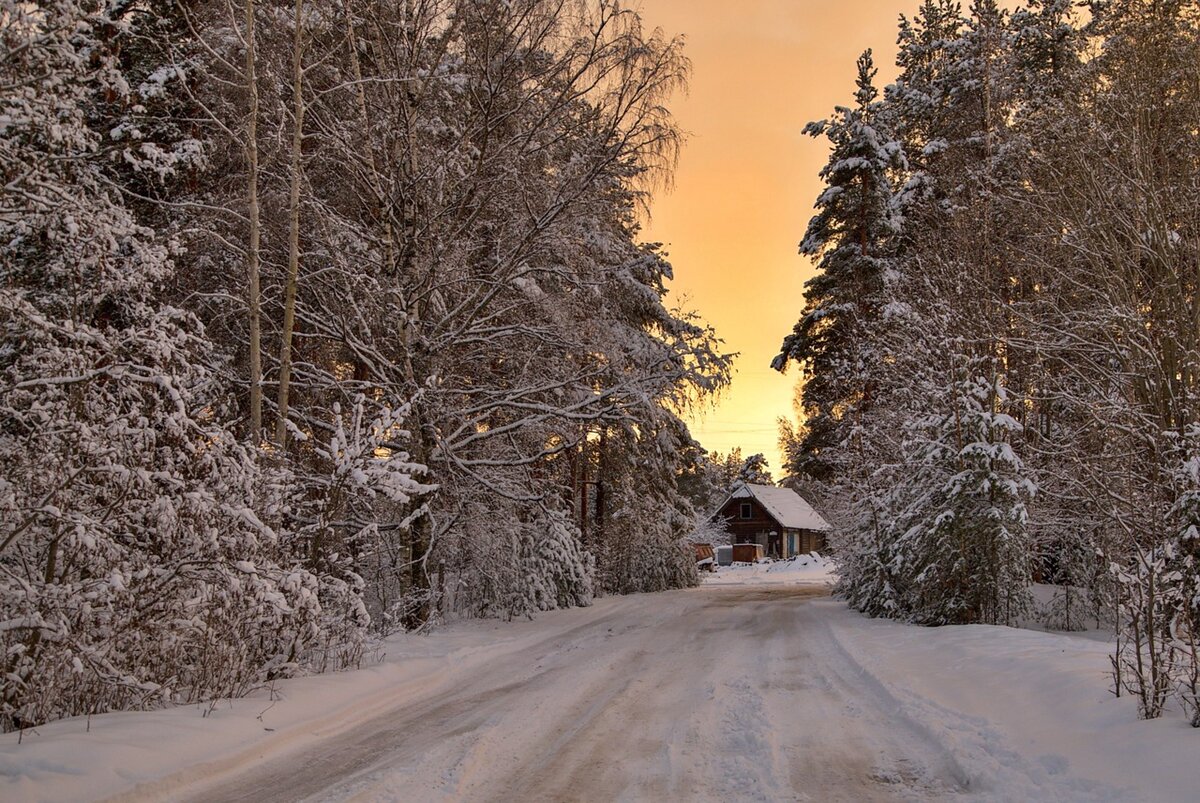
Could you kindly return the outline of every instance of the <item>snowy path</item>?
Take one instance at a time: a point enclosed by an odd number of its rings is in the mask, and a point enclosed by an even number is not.
[[[51,723],[17,741],[13,733],[0,738],[0,800],[403,801],[644,801],[1097,800],[1200,801],[1194,770],[1199,734],[1177,717],[1151,723],[1136,721],[1130,699],[1115,700],[1107,693],[1107,644],[1069,636],[982,626],[930,629],[862,618],[828,597],[820,576],[752,568],[723,572],[697,590],[601,599],[592,608],[544,614],[532,622],[459,622],[428,637],[400,636],[388,642],[392,657],[365,670],[287,681],[274,703],[265,692],[203,712],[193,707],[95,717]]]
[[[300,798],[429,801],[545,801],[655,799],[792,801],[798,799],[861,801],[933,796],[960,786],[953,760],[901,717],[882,689],[860,677],[859,669],[817,619],[805,611],[806,601],[828,593],[817,586],[735,586],[628,599],[603,615],[497,649],[485,660],[445,672],[435,691],[378,712],[346,732],[209,784],[192,786],[193,799],[289,801]]]
[[[902,717],[887,693],[857,681],[859,667],[837,644],[829,628],[807,610],[807,600],[828,593],[814,586],[736,586],[637,598],[640,603],[545,634],[545,638],[444,673],[438,688],[419,702],[381,710],[346,733],[193,790],[195,800],[289,801],[310,797],[325,800],[882,800],[935,796],[961,787],[953,759]]]

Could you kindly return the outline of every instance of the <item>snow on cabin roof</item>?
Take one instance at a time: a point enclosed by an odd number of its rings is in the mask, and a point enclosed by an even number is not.
[[[784,529],[830,530],[831,526],[806,500],[790,488],[763,485],[741,484],[733,492],[729,498],[755,498]]]

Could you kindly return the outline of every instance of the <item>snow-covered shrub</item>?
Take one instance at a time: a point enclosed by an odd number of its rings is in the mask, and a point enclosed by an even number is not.
[[[1055,589],[1052,598],[1037,612],[1041,623],[1049,630],[1068,632],[1084,631],[1088,629],[1095,608],[1090,603],[1089,596],[1086,591],[1068,586]]]
[[[1180,452],[1183,457],[1173,473],[1178,497],[1171,513],[1175,531],[1170,546],[1173,555],[1171,580],[1173,588],[1169,635],[1173,652],[1172,669],[1178,694],[1193,727],[1200,727],[1200,424],[1193,424],[1187,431],[1182,441]]]
[[[563,512],[538,508],[531,521],[520,526],[517,533],[513,585],[508,611],[511,616],[527,615],[533,612],[591,605],[593,598],[594,557],[582,549],[578,527]]]
[[[1157,718],[1175,695],[1195,726],[1200,727],[1200,542],[1200,425],[1191,425],[1181,437],[1165,436],[1173,463],[1165,471],[1172,479],[1175,496],[1172,505],[1160,507],[1168,532],[1136,547],[1132,557],[1113,562],[1111,569],[1117,585],[1120,607],[1117,651],[1113,657],[1114,677],[1118,687],[1135,695],[1142,718]]]
[[[729,519],[713,518],[698,510],[694,514],[690,529],[686,538],[689,543],[696,544],[726,545],[731,543],[732,536],[729,529]]]
[[[1113,581],[1101,554],[1089,541],[1091,533],[1082,527],[1085,521],[1057,507],[1054,500],[1037,506],[1037,512],[1042,518],[1039,527],[1030,529],[1037,560],[1035,578],[1054,587],[1053,597],[1038,610],[1038,617],[1049,630],[1079,631],[1112,623],[1113,613],[1108,601],[1112,596],[1109,590]],[[1092,530],[1099,525],[1092,523]]]
[[[1116,681],[1122,688],[1134,694],[1138,704],[1139,717],[1147,719],[1160,717],[1172,691],[1170,664],[1172,645],[1168,634],[1173,611],[1173,591],[1170,587],[1172,550],[1151,547],[1138,549],[1123,565],[1114,563],[1112,570],[1118,582],[1119,594],[1119,632],[1116,653],[1113,658]]]
[[[215,421],[214,377],[189,357],[206,354],[196,323],[175,310],[154,311],[138,301],[125,304],[123,326],[97,327],[49,317],[18,290],[0,291],[4,359],[0,363],[0,397],[5,398],[0,443],[3,524],[0,557],[0,614],[6,678],[0,714],[9,728],[62,716],[136,706],[164,700],[190,700],[235,694],[269,676],[291,673],[322,631],[317,576],[292,566],[279,534],[262,520],[271,518],[274,478],[260,470],[254,454]]]
[[[1032,561],[1027,535],[1025,502],[1035,490],[1011,444],[1021,425],[1000,410],[1007,394],[997,378],[970,375],[957,384],[950,410],[917,419],[907,446],[914,467],[907,480],[905,507],[901,511],[889,570],[902,579],[906,607],[914,620],[930,624],[963,623],[1012,623],[1029,609]]]
[[[1192,727],[1200,727],[1200,452],[1200,424],[1190,429],[1187,441],[1191,446],[1190,453],[1177,473],[1177,480],[1182,488],[1175,509],[1178,525],[1178,547],[1177,570],[1179,574],[1179,592],[1171,626],[1171,630],[1177,655],[1177,681],[1181,698],[1190,715]]]
[[[442,607],[467,616],[514,618],[554,609],[591,605],[595,592],[595,557],[583,547],[581,533],[571,514],[556,506],[557,499],[548,497],[539,502],[496,499],[486,492],[458,489],[454,493],[463,503],[454,519],[455,537],[440,540],[433,551],[438,564],[451,566]]]
[[[321,600],[339,610],[330,623],[372,623],[379,632],[390,631],[403,618],[401,612],[409,603],[411,567],[407,538],[412,523],[427,512],[426,500],[437,488],[416,479],[428,473],[427,467],[413,462],[403,448],[409,434],[403,427],[411,408],[410,403],[369,400],[359,395],[346,412],[335,401],[331,411],[330,432],[324,437],[299,433],[303,440],[293,448],[292,473],[287,489],[290,502],[284,524],[297,548],[296,557],[321,575]],[[328,633],[328,637],[343,650],[353,650],[362,632]]]

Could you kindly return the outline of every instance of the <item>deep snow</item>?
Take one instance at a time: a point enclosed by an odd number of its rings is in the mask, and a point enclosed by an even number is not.
[[[973,797],[990,800],[1196,800],[1200,735],[1177,716],[1155,722],[1138,722],[1132,701],[1109,694],[1107,645],[1087,638],[985,626],[931,629],[863,618],[823,595],[829,568],[821,561],[723,568],[696,590],[600,599],[592,608],[544,614],[534,622],[459,622],[427,637],[396,636],[386,644],[387,659],[361,671],[289,681],[249,698],[213,707],[102,715],[59,722],[0,740],[0,800],[189,799],[455,800],[498,799],[877,800]]]

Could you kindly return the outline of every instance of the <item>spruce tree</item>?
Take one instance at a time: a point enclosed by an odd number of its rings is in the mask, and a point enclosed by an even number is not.
[[[797,460],[786,469],[819,481],[835,480],[844,468],[837,450],[845,443],[851,423],[872,404],[873,378],[883,357],[870,335],[885,303],[885,280],[891,241],[898,229],[893,213],[893,175],[905,166],[903,150],[892,135],[873,82],[877,72],[869,50],[859,58],[854,108],[839,107],[831,120],[810,123],[805,129],[810,136],[827,138],[831,145],[830,159],[820,174],[827,187],[816,200],[817,213],[810,221],[799,252],[817,259],[818,274],[806,283],[804,310],[792,333],[785,339],[772,367],[783,371],[792,360],[802,367],[801,409],[807,430]]]
[[[907,448],[914,481],[908,485],[903,513],[898,519],[893,574],[902,577],[908,617],[927,624],[969,623],[1012,624],[1028,610],[1031,557],[1026,531],[1027,519],[1026,503],[1035,490],[1011,444],[1021,425],[1001,411],[1007,397],[999,376],[984,362],[959,370],[948,412],[929,415],[911,426]]]

